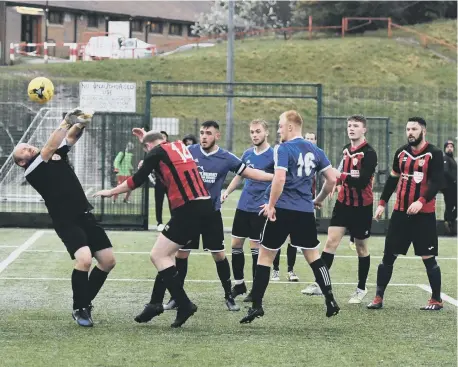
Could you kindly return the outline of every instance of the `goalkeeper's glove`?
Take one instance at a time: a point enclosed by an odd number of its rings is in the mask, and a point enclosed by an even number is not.
[[[77,107],[77,108],[73,109],[66,114],[60,126],[60,127],[68,130],[71,126],[76,125],[81,128],[84,128],[91,120],[94,113],[93,111],[82,111],[81,108]]]

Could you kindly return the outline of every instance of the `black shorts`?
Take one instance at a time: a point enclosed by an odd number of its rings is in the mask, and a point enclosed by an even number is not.
[[[181,246],[188,246],[193,242],[195,238],[199,236],[201,228],[205,226],[209,221],[214,212],[211,199],[202,199],[198,200],[193,200],[177,208],[172,211],[170,221],[166,224],[162,234],[172,241]]]
[[[259,242],[261,233],[263,229],[265,222],[265,217],[254,212],[249,212],[237,209],[235,215],[233,223],[232,232],[232,236],[238,238],[248,238],[252,241]]]
[[[72,259],[75,259],[74,255],[77,250],[88,245],[93,255],[98,251],[108,248],[112,248],[112,245],[104,229],[97,224],[95,217],[92,213],[88,212],[77,217],[73,220],[53,220],[53,224],[55,231],[66,247]]]
[[[414,215],[408,215],[404,212],[397,211],[393,211],[389,224],[387,235],[385,241],[384,253],[399,254],[406,255],[411,243],[413,243],[415,255],[420,256],[438,256],[438,239],[436,227],[436,217],[435,213],[421,213]]]
[[[220,210],[216,211],[212,207],[210,215],[207,216],[205,220],[201,222],[199,226],[196,227],[197,231],[190,242],[180,250],[183,251],[189,251],[199,249],[199,243],[200,235],[202,235],[203,249],[206,251],[215,252],[224,251],[224,230],[222,218]]]
[[[303,212],[279,208],[276,208],[276,221],[272,222],[266,219],[260,242],[263,247],[273,250],[278,250],[285,242],[289,234],[291,245],[294,247],[305,249],[316,249],[320,244],[317,237],[317,231],[314,213],[312,212]]]
[[[351,237],[362,240],[369,238],[371,234],[371,230],[373,214],[373,205],[354,207],[356,206],[349,206],[337,201],[334,207],[329,227],[343,227],[348,229]]]

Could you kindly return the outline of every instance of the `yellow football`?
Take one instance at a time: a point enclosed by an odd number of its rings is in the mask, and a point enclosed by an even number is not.
[[[42,77],[38,77],[29,82],[28,88],[28,92],[29,98],[34,102],[45,103],[49,102],[52,98],[54,94],[54,87],[52,82],[48,78]]]

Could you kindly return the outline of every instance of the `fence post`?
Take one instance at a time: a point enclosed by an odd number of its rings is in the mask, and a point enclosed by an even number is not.
[[[44,47],[44,63],[47,64],[48,62],[48,57],[49,59],[48,52],[48,43],[46,42],[45,41],[43,45]]]
[[[10,48],[9,55],[10,59],[9,61],[10,65],[13,65],[15,60],[15,50],[14,43],[10,43]]]
[[[341,35],[343,39],[345,35],[345,26],[346,26],[345,24],[346,18],[342,18],[341,31]]]
[[[392,22],[391,18],[392,17],[388,18],[388,38],[391,38],[392,36]]]
[[[194,129],[195,137],[197,138],[199,135],[199,125],[198,127],[199,121],[197,117],[195,119],[194,125],[195,123]]]
[[[152,85],[151,81],[147,81],[145,84],[146,91],[145,92],[145,102],[144,121],[144,125],[143,127],[147,130],[149,130],[151,117],[151,85]]]
[[[105,162],[106,158],[106,144],[102,144],[102,150],[101,155],[102,161],[101,165],[102,179],[102,189],[105,189],[105,181],[106,171],[105,173],[106,166]],[[102,142],[106,142],[106,114],[104,114],[100,117],[102,117]],[[100,210],[101,215],[100,220],[103,221],[105,202],[105,198],[102,198],[101,203],[101,212]]]
[[[386,148],[385,152],[387,160],[387,168],[385,178],[385,184],[388,179],[391,173],[390,154],[391,145],[390,138],[390,118],[388,118],[386,122]],[[387,226],[389,218],[389,203],[386,203],[385,208],[385,231],[387,230]]]
[[[309,16],[308,28],[309,34],[309,40],[313,39],[312,38],[313,23],[313,19],[312,16]]]

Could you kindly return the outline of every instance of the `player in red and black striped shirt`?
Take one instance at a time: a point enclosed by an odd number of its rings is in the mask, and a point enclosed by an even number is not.
[[[383,307],[383,296],[392,274],[394,262],[399,254],[406,255],[411,243],[413,243],[415,255],[422,257],[425,266],[432,291],[432,297],[422,310],[439,310],[444,307],[440,296],[441,284],[441,272],[435,258],[438,254],[438,239],[436,229],[435,198],[443,183],[443,159],[441,150],[425,140],[426,128],[426,121],[420,117],[412,117],[407,122],[406,131],[408,143],[396,151],[393,163],[392,171],[385,185],[380,202],[375,214],[375,219],[380,219],[385,210],[385,206],[392,194],[396,189],[396,201],[390,221],[385,243],[384,255],[377,274],[377,290],[375,299],[367,307],[371,309],[379,309]]]
[[[174,256],[176,252],[199,234],[199,228],[208,221],[213,212],[210,196],[202,180],[192,156],[185,145],[180,141],[169,143],[165,141],[161,133],[155,132],[148,132],[142,137],[142,142],[147,154],[140,169],[135,174],[120,185],[110,190],[99,191],[95,196],[111,197],[116,194],[120,194],[139,187],[148,181],[148,177],[154,170],[165,187],[172,211],[172,217],[159,236],[151,252],[151,259],[158,271],[150,302],[145,307],[142,313],[134,319],[138,322],[147,322],[164,311],[162,303],[164,294],[164,286],[168,289],[178,306],[177,316],[171,327],[179,327],[191,316],[196,312],[197,306],[190,301],[185,292],[174,262]]]
[[[343,158],[339,168],[341,175],[339,180],[341,185],[328,230],[328,238],[321,257],[329,269],[332,265],[336,251],[347,228],[355,241],[358,257],[358,284],[348,303],[356,304],[360,303],[367,293],[366,282],[370,266],[370,257],[367,245],[368,239],[370,237],[373,211],[373,202],[372,183],[377,161],[377,155],[375,151],[367,142],[365,138],[366,128],[366,120],[364,116],[354,115],[347,118],[347,131],[350,143],[343,148]],[[321,294],[321,290],[316,284],[312,284],[301,292],[310,295]]]

